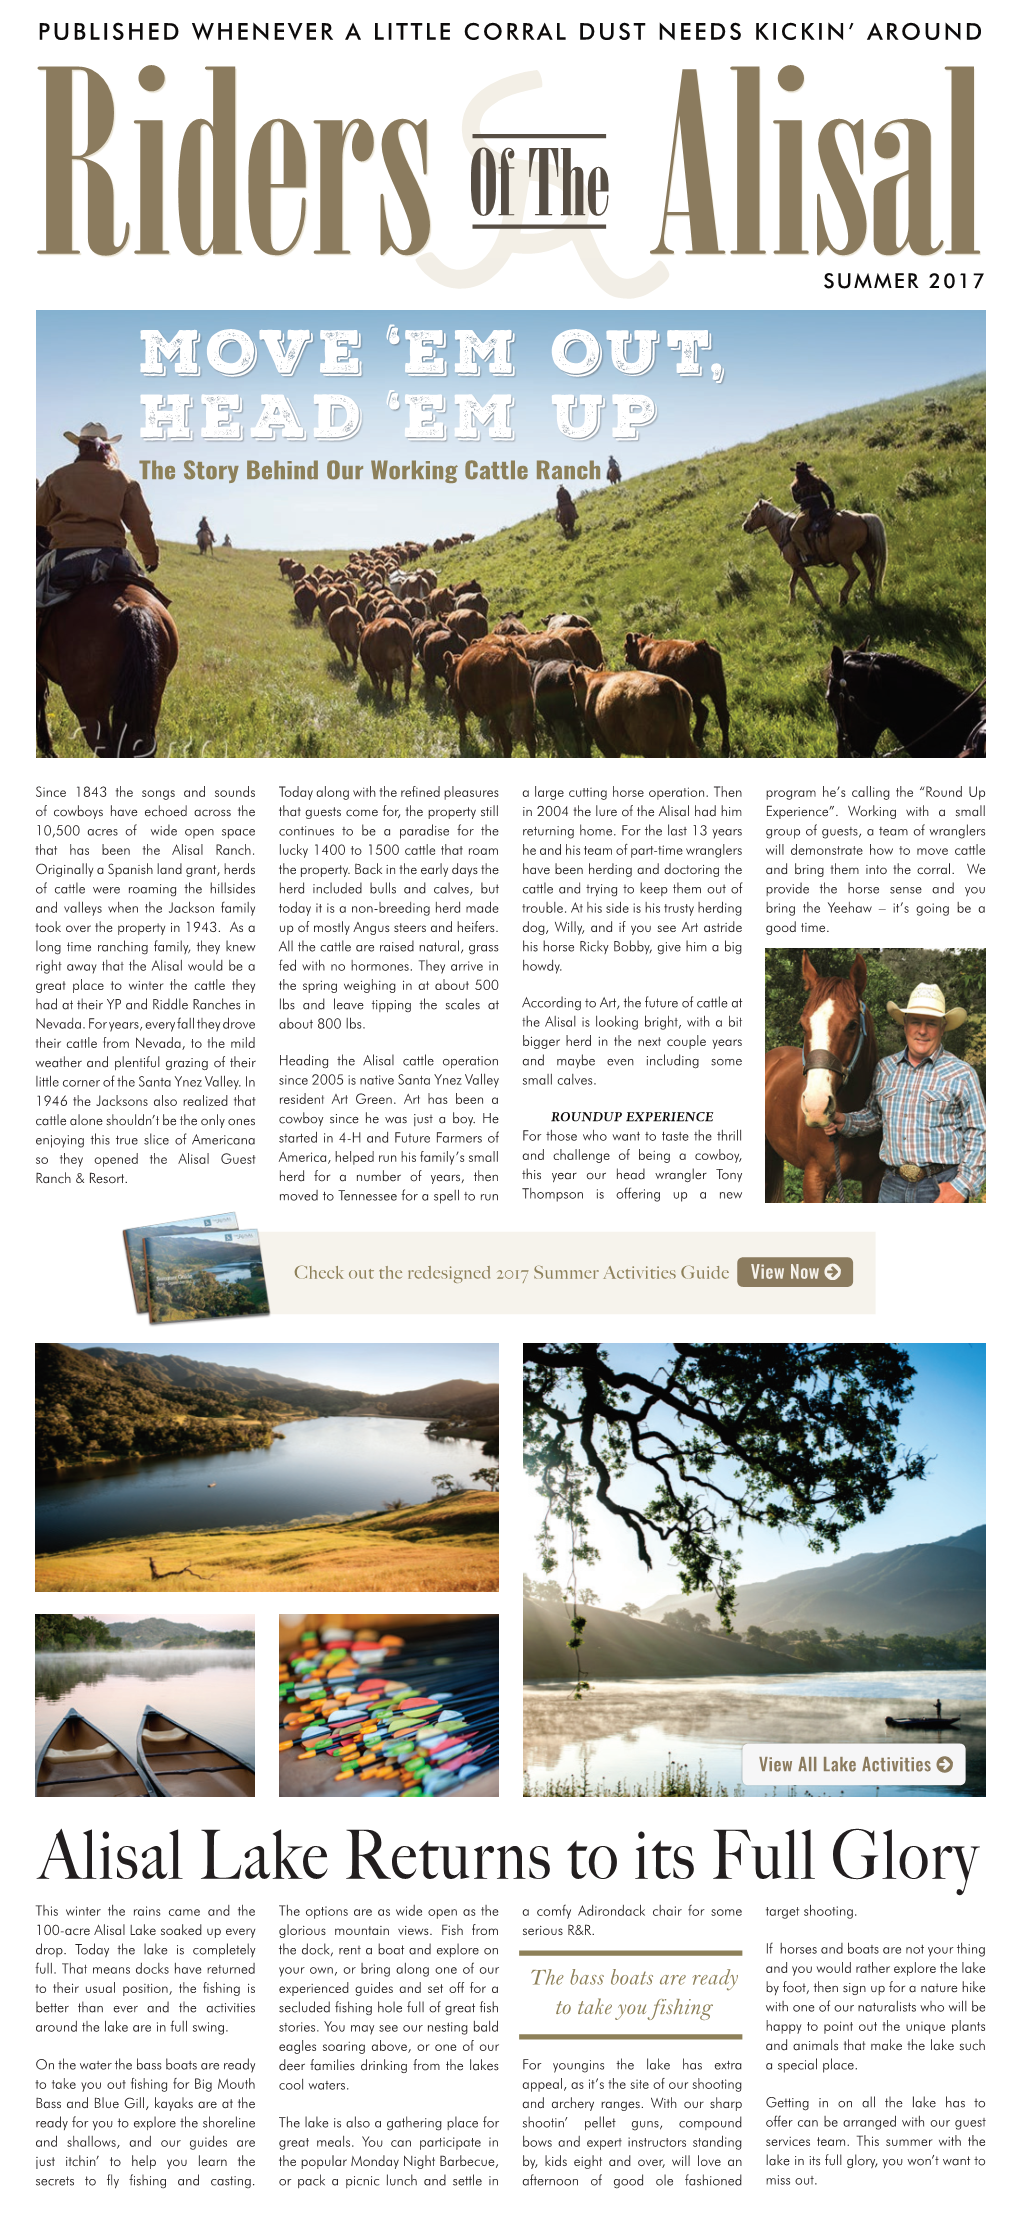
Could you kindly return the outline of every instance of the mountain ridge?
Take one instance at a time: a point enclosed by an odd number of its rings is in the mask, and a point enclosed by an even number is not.
[[[985,1525],[978,1525],[955,1536],[893,1548],[887,1553],[865,1553],[837,1559],[830,1567],[790,1571],[775,1578],[737,1586],[737,1622],[743,1630],[752,1623],[770,1631],[824,1624],[879,1637],[900,1631],[939,1637],[985,1619]],[[642,1611],[642,1620],[660,1622],[663,1615],[678,1608],[715,1615],[715,1603],[710,1594],[667,1593]]]

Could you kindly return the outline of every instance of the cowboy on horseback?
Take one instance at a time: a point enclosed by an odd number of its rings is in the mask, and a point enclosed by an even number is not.
[[[110,435],[102,423],[89,421],[77,433],[65,432],[64,437],[78,450],[74,461],[49,475],[37,490],[37,531],[49,532],[51,547],[37,562],[37,608],[42,623],[51,606],[65,601],[85,584],[122,579],[144,579],[142,567],[127,548],[128,531],[132,535],[147,571],[156,571],[160,552],[153,533],[151,517],[137,482],[129,480],[120,468],[114,450],[122,435]]]
[[[811,537],[826,527],[836,506],[834,493],[827,483],[817,476],[806,461],[796,463],[794,478],[791,485],[791,497],[798,504],[800,513],[791,528],[790,539],[803,563],[810,561],[814,552],[811,546]]]
[[[567,538],[571,538],[577,521],[577,509],[565,486],[561,485],[558,490],[555,517]]]

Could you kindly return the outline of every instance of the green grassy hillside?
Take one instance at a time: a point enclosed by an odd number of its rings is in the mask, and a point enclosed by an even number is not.
[[[823,678],[832,641],[853,646],[869,633],[875,647],[915,656],[971,687],[983,680],[985,604],[984,504],[985,388],[983,374],[939,388],[866,405],[585,494],[574,543],[564,542],[550,508],[438,561],[440,579],[477,575],[490,598],[493,618],[512,607],[537,627],[554,608],[587,613],[612,664],[621,665],[627,630],[709,639],[724,655],[735,756],[834,756],[835,734],[823,699]],[[344,673],[317,620],[310,630],[297,622],[273,552],[237,550],[200,559],[192,546],[167,544],[159,576],[182,634],[181,661],[169,687],[159,733],[159,755],[451,757],[458,755],[457,728],[442,693],[425,699],[417,667],[410,705],[377,706],[365,678]],[[787,509],[793,462],[806,455],[832,484],[841,507],[877,512],[886,526],[890,562],[882,600],[871,612],[862,578],[842,615],[836,609],[843,570],[813,573],[826,610],[819,613],[802,587],[791,611],[788,570],[768,535],[744,536],[742,521],[760,493]],[[57,691],[51,723],[58,755],[88,755]],[[491,745],[471,721],[467,752],[487,756]],[[306,563],[335,562],[342,552],[294,550]],[[399,521],[387,505],[378,536],[399,532]],[[714,715],[704,738],[709,754],[720,750]]]

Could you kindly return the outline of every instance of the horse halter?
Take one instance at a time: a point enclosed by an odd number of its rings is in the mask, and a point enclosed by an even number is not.
[[[858,1031],[856,1043],[848,1064],[836,1060],[830,1049],[805,1050],[802,1044],[802,1073],[806,1075],[810,1070],[825,1070],[838,1077],[835,1095],[839,1093],[847,1084],[857,1064],[866,1040],[867,1031],[868,1007],[858,999]]]

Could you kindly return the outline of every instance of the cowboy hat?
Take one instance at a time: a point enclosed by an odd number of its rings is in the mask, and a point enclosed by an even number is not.
[[[85,441],[95,441],[114,445],[122,439],[122,433],[113,434],[108,433],[104,425],[95,421],[85,422],[79,433],[65,430],[63,437],[75,447]]]
[[[921,983],[913,989],[907,1007],[901,1008],[891,999],[887,1004],[887,1011],[903,1026],[907,1019],[931,1018],[942,1022],[947,1032],[962,1026],[969,1016],[963,1008],[957,1007],[946,1010],[944,994],[937,985]]]

